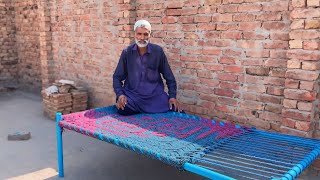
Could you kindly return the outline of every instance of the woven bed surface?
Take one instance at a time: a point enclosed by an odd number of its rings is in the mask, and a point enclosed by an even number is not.
[[[219,122],[185,114],[172,112],[153,114],[140,114],[129,116],[122,116],[118,114],[115,106],[110,106],[99,108],[71,114],[63,115],[63,120],[58,124],[62,127],[105,141],[136,152],[142,154],[146,155],[182,169],[184,162],[191,162],[197,157],[201,157],[208,153],[210,149],[214,149],[212,145],[227,138],[239,135],[248,130],[247,128],[238,126],[228,123]]]

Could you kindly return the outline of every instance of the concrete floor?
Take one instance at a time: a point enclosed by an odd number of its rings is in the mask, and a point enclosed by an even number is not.
[[[57,171],[55,122],[43,116],[42,106],[40,97],[32,94],[18,91],[9,93],[0,93],[0,179],[13,179],[17,180],[22,179],[45,179],[54,180],[58,179],[56,171]],[[107,143],[70,131],[67,131],[63,133],[64,147],[65,180],[144,180],[148,179],[157,180],[169,179],[182,180],[199,180],[204,178],[188,172],[180,172],[175,168],[158,161],[143,156]],[[7,135],[19,131],[32,132],[32,139],[25,141],[7,141]],[[300,179],[316,180],[320,178],[312,174],[307,174]]]

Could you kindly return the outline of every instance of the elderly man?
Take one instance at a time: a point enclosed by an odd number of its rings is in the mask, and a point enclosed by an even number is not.
[[[177,86],[175,78],[172,72],[163,49],[159,46],[155,44],[149,43],[149,40],[151,32],[151,26],[149,22],[145,20],[139,20],[134,24],[135,38],[135,43],[123,50],[113,76],[113,86],[117,99],[116,107],[117,106],[119,114],[126,115],[130,115],[140,113],[157,113],[166,112],[170,110],[180,111],[176,97]],[[161,77],[161,73],[166,81],[168,89],[168,95],[164,90],[164,84]]]

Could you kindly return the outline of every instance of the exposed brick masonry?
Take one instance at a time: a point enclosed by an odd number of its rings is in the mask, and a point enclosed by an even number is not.
[[[184,109],[191,113],[212,118],[230,121],[239,124],[253,125],[259,128],[304,136],[312,136],[319,137],[319,132],[315,129],[319,127],[319,40],[319,1],[315,0],[270,1],[250,0],[194,0],[176,1],[142,0],[114,0],[110,1],[100,0],[92,1],[31,0],[27,1],[15,1],[16,45],[18,52],[20,81],[32,87],[45,86],[56,79],[69,79],[88,88],[91,108],[113,104],[115,99],[112,87],[112,75],[122,49],[133,41],[132,25],[138,19],[144,18],[150,21],[153,29],[151,42],[161,45],[165,50],[178,82],[179,91],[178,97]]]
[[[17,72],[18,68],[17,67],[18,61],[17,52],[15,46],[15,23],[14,21],[15,13],[14,9],[13,4],[10,0],[0,0],[0,88],[2,86],[1,85],[5,85],[13,83],[18,79],[17,76]]]

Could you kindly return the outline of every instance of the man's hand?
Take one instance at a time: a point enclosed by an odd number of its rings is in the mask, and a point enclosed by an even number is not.
[[[180,112],[181,111],[177,100],[175,99],[177,98],[170,98],[169,101],[169,106],[170,110],[172,110],[172,106],[174,106],[175,109],[173,110],[176,111]]]
[[[120,109],[124,110],[125,106],[127,103],[127,97],[124,95],[120,95],[118,98],[118,100],[116,104],[116,106],[119,110]]]

